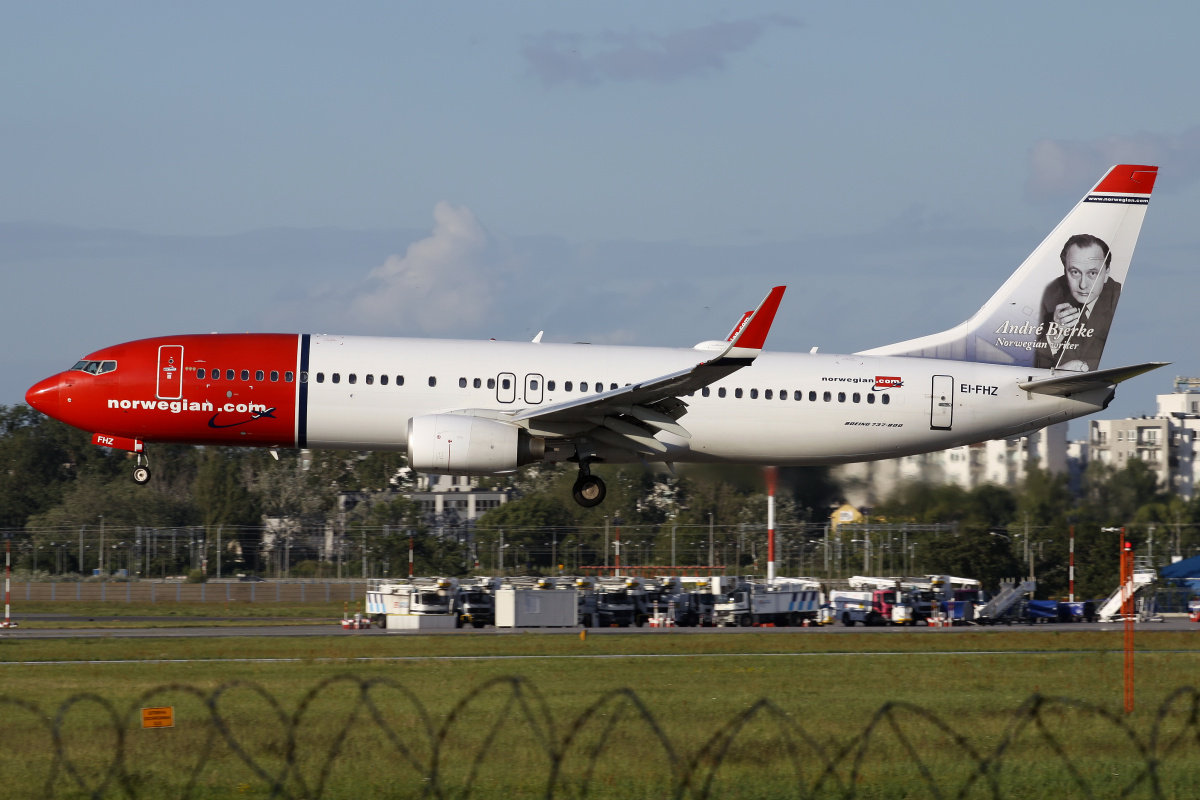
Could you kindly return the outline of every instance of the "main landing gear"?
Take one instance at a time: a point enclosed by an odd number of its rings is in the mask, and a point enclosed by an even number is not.
[[[591,474],[587,463],[583,462],[580,466],[579,475],[573,487],[573,495],[576,502],[581,506],[587,508],[595,507],[602,503],[606,495],[606,485],[600,477]]]
[[[137,462],[132,476],[134,482],[140,485],[144,485],[149,482],[151,476],[151,472],[148,466],[148,461],[142,453],[136,453]]]

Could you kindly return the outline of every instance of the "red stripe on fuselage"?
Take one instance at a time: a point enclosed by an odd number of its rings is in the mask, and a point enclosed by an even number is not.
[[[158,337],[108,347],[86,356],[87,360],[116,360],[118,369],[100,376],[73,370],[60,375],[57,419],[84,430],[154,442],[248,446],[293,446],[295,442],[296,397],[300,378],[297,360],[297,334],[213,334]],[[159,364],[161,347],[166,346],[182,347],[181,364]],[[160,387],[159,372],[175,367],[169,392]],[[161,352],[173,356],[180,351],[170,347]],[[220,378],[213,379],[213,369],[220,372]],[[159,397],[161,391],[171,399]]]

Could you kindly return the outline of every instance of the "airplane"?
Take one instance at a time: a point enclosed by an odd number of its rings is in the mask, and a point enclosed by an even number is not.
[[[851,354],[763,352],[786,287],[777,286],[722,339],[702,342],[691,349],[540,342],[469,341],[314,334],[205,334],[156,337],[102,348],[30,388],[25,399],[34,409],[90,433],[95,444],[137,454],[132,479],[143,485],[151,478],[145,447],[153,443],[258,447],[404,451],[415,471],[451,475],[504,475],[536,462],[577,464],[574,498],[584,508],[599,505],[607,494],[604,481],[590,470],[594,464],[707,462],[771,465],[825,465],[893,458],[1023,434],[1102,410],[1113,400],[1117,383],[1165,365],[1163,361],[1099,370],[1099,362],[1156,177],[1157,166],[1117,165],[1110,170],[972,317],[948,331]]]

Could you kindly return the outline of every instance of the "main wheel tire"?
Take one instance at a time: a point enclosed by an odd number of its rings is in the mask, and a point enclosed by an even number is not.
[[[739,627],[751,627],[753,624],[753,618],[749,615],[744,615],[739,618],[738,623]]]
[[[595,507],[602,503],[606,495],[606,485],[602,479],[594,475],[589,475],[578,478],[573,487],[573,495],[576,502],[581,506],[587,508]]]
[[[788,618],[788,627],[802,627],[802,618],[800,612],[791,612]]]
[[[844,612],[841,619],[843,627],[853,627],[855,623],[848,612]]]
[[[133,479],[135,483],[142,485],[147,484],[151,477],[151,472],[146,466],[136,466],[133,472]]]

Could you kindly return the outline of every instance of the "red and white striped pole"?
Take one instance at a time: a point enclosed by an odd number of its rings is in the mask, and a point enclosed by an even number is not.
[[[768,583],[773,582],[776,575],[775,511],[775,499],[777,479],[777,467],[770,466],[765,468],[765,475],[767,487],[767,517],[768,539],[768,552],[767,575]]]
[[[11,542],[12,532],[6,532],[5,536],[6,552],[5,592],[5,617],[3,625],[6,628],[13,627],[11,620],[10,586],[11,570]]]
[[[1073,524],[1069,528],[1069,602],[1075,603],[1075,528]]]

